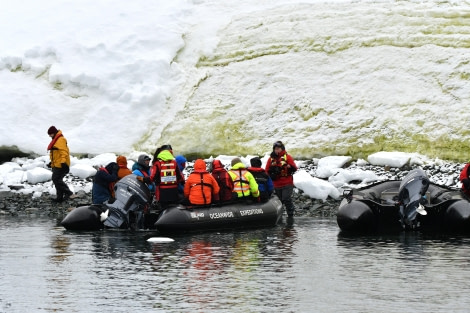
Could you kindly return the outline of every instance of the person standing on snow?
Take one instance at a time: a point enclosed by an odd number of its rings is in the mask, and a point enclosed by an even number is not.
[[[73,199],[76,197],[63,180],[66,174],[69,173],[70,167],[70,155],[67,141],[60,130],[57,130],[56,126],[51,126],[47,132],[51,140],[47,148],[50,153],[50,162],[48,165],[52,170],[52,180],[57,192],[56,199],[51,199],[55,202],[62,202],[69,199]]]
[[[293,189],[294,185],[293,180],[293,173],[298,169],[292,157],[286,153],[284,144],[280,141],[276,141],[273,145],[273,150],[267,162],[265,169],[273,181],[275,193],[284,205],[288,216],[290,217],[294,215],[295,208],[292,199]]]

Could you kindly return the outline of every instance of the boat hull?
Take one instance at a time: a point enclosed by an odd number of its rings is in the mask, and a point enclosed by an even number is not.
[[[225,204],[221,206],[201,207],[187,207],[179,205],[164,210],[155,224],[158,231],[162,233],[189,232],[196,231],[204,231],[222,229],[245,228],[272,226],[276,225],[280,220],[282,216],[282,202],[274,195],[267,203],[237,203]]]
[[[75,208],[65,216],[61,223],[62,226],[68,230],[85,230],[83,231],[91,230],[89,231],[102,229],[104,226],[100,219],[100,214],[103,213],[103,207],[100,205],[93,205],[89,206],[83,206]]]
[[[337,223],[342,232],[362,233],[377,232],[385,232],[402,231],[404,228],[400,221],[399,203],[397,203],[400,181],[388,181],[363,188],[354,190],[352,198],[347,199],[343,199],[337,213]],[[458,190],[453,189],[430,183],[426,193],[426,202],[423,206],[427,214],[417,216],[417,227],[414,229],[426,232],[461,232],[470,233],[470,204],[469,199]]]

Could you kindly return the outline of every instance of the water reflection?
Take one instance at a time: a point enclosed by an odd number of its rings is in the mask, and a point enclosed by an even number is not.
[[[466,296],[467,283],[470,278],[470,238],[455,236],[435,236],[417,233],[404,233],[376,236],[346,236],[339,234],[335,221],[300,218],[269,228],[174,236],[175,241],[167,244],[150,243],[145,240],[158,234],[150,232],[102,231],[94,232],[70,232],[56,226],[49,220],[4,220],[0,220],[0,312],[127,312],[134,309],[143,312],[274,312],[405,311],[430,312],[438,306],[446,311],[464,311],[470,303]]]
[[[444,235],[431,235],[418,232],[402,232],[394,235],[364,236],[351,236],[340,234],[337,241],[339,274],[346,280],[354,281],[353,289],[361,292],[362,301],[374,299],[376,303],[385,303],[384,294],[393,299],[388,308],[392,311],[408,306],[415,302],[411,307],[414,312],[419,307],[420,311],[433,310],[431,303],[439,303],[451,306],[449,301],[456,301],[459,297],[442,291],[442,287],[450,284],[463,285],[470,278],[470,274],[467,270],[461,271],[462,266],[468,266],[470,250],[468,244],[470,239],[463,237],[452,237]],[[419,295],[426,298],[428,302],[419,302]]]
[[[72,255],[69,251],[70,244],[70,240],[62,234],[58,233],[57,233],[52,236],[51,241],[51,247],[53,251],[53,253],[49,256],[50,258],[53,263],[60,263],[66,261],[68,257]]]

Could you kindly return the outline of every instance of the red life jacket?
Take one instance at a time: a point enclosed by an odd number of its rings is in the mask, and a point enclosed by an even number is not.
[[[174,160],[170,160],[172,161],[158,161],[159,173],[159,182],[158,184],[161,189],[173,188],[177,188],[178,186],[179,179],[178,178],[177,168],[178,166],[176,161]]]

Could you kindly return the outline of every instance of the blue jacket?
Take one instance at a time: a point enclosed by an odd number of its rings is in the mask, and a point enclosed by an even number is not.
[[[132,173],[136,175],[141,177],[145,177],[144,172],[146,173],[149,178],[150,176],[150,168],[149,168],[146,170],[141,164],[135,163],[134,164],[132,168],[133,172]],[[148,187],[151,192],[155,192],[155,185],[156,184],[152,183],[148,185]]]
[[[273,192],[274,188],[273,181],[263,168],[253,167],[249,167],[247,171],[251,172],[258,184],[258,189],[260,193],[261,202],[262,201],[268,201],[271,196]]]
[[[175,159],[178,165],[180,171],[182,174],[185,167],[185,164],[183,164],[187,162],[187,160],[184,156],[180,155],[176,155]],[[178,192],[182,194],[184,193],[184,187],[185,183],[183,182],[182,182],[178,184]]]

